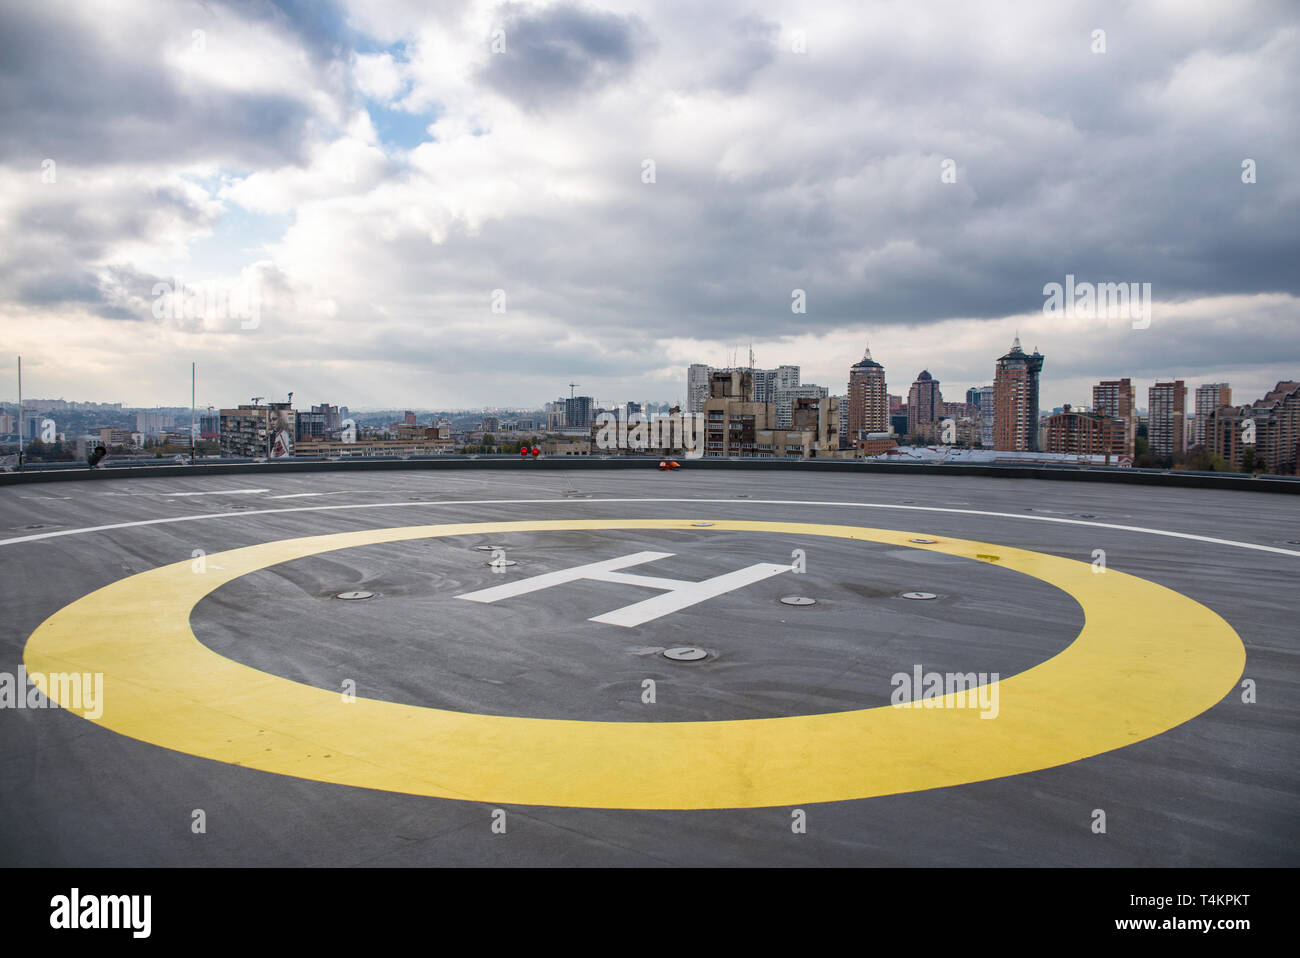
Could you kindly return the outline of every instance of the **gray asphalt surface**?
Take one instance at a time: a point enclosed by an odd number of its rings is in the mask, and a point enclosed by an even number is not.
[[[1223,616],[1241,634],[1259,701],[1245,705],[1237,693],[1165,735],[1063,767],[974,784],[887,797],[807,806],[807,834],[792,834],[789,808],[674,812],[510,806],[507,834],[493,834],[487,805],[373,791],[279,776],[173,752],[118,735],[59,709],[0,709],[0,863],[8,865],[924,865],[1295,866],[1300,825],[1299,557],[1096,525],[1110,523],[1300,550],[1300,503],[1294,497],[1241,492],[979,478],[692,472],[405,472],[176,478],[23,485],[0,489],[0,540],[122,523],[126,526],[0,545],[0,671],[16,673],[28,635],[49,615],[97,587],[192,555],[305,535],[442,522],[530,519],[669,517],[839,523],[979,540],[1087,560],[1104,548],[1108,565],[1188,594]],[[1074,640],[1084,615],[1073,599],[1045,583],[990,565],[872,544],[742,532],[547,532],[376,544],[298,560],[237,579],[200,601],[191,620],[197,637],[220,654],[277,675],[331,690],[353,678],[360,696],[474,712],[607,721],[741,719],[855,709],[888,703],[891,673],[912,668],[1015,674],[1050,658]],[[788,563],[796,547],[807,551],[807,575],[780,575],[629,630],[588,619],[647,597],[643,587],[578,582],[487,606],[454,600],[455,594],[646,549],[674,555],[629,572],[697,581],[760,562]],[[711,653],[703,663],[668,663],[659,649],[697,644]],[[500,544],[517,566],[497,576],[479,544]],[[777,599],[796,592],[819,600],[810,608],[783,607]],[[332,597],[353,588],[378,592],[376,599],[348,603]],[[653,707],[639,699],[645,677],[660,683]],[[1107,834],[1090,831],[1094,808],[1107,810]],[[195,808],[207,812],[206,835],[189,829]],[[939,594],[927,603],[898,598],[911,589]]]

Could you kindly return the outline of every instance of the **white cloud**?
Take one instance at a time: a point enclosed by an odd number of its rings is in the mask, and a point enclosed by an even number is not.
[[[760,362],[800,361],[808,379],[837,389],[868,338],[899,393],[923,367],[954,388],[986,382],[1016,329],[1045,352],[1044,402],[1086,402],[1089,382],[1118,375],[1241,376],[1247,390],[1293,375],[1299,182],[1290,162],[1300,141],[1289,113],[1296,99],[1296,13],[1264,4],[1222,11],[1214,5],[1058,7],[830,3],[810,11],[778,3],[426,4],[391,1],[348,5],[345,30],[313,13],[223,4],[127,5],[119,18],[34,9],[15,15],[21,85],[2,100],[12,121],[0,135],[0,317],[6,337],[62,377],[62,393],[121,388],[99,349],[131,362],[196,353],[227,377],[232,398],[293,378],[297,395],[318,400],[415,405],[544,402],[576,376],[600,397],[680,398],[685,366],[755,342]],[[214,282],[236,283],[240,267],[274,275],[283,297],[257,331],[153,322],[138,288],[183,268],[198,245],[229,253]],[[1093,281],[1152,282],[1160,305],[1150,330],[1044,319],[1040,288],[1068,273]],[[165,402],[163,379],[133,378],[138,402]],[[39,184],[39,159],[59,159],[58,185]],[[1243,156],[1259,161],[1260,183],[1239,182]],[[1090,30],[1107,29],[1108,53],[1089,53]],[[793,287],[808,291],[808,314],[789,312]],[[281,217],[283,233],[252,238],[247,233]],[[491,53],[492,30],[506,27],[506,54]],[[941,161],[956,160],[957,183],[940,182]],[[508,312],[490,312],[492,290],[506,291]],[[789,50],[793,30],[805,31],[807,53]],[[656,183],[642,183],[643,160],[655,161]]]

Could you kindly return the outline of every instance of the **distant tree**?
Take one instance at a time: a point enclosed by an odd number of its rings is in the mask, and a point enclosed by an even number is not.
[[[30,461],[43,461],[48,462],[59,461],[72,458],[72,452],[67,449],[62,441],[56,441],[52,443],[47,443],[35,438],[26,448],[25,458]]]
[[[1135,439],[1134,460],[1134,466],[1140,468],[1154,468],[1157,464],[1155,459],[1151,454],[1148,439],[1141,433],[1145,431],[1141,429]]]
[[[1243,454],[1241,471],[1245,473],[1252,473],[1259,471],[1260,465],[1257,461],[1256,452],[1254,446],[1247,446]]]
[[[1200,471],[1212,471],[1214,468],[1212,460],[1204,446],[1198,445],[1185,452],[1175,456],[1175,468]]]

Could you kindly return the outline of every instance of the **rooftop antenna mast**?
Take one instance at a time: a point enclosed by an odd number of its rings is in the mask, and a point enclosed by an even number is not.
[[[571,399],[575,398],[574,395],[574,391],[575,387],[580,384],[572,383],[572,382],[568,384],[570,388],[571,392]]]

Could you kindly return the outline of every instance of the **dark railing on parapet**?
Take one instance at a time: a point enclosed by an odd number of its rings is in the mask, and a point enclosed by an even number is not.
[[[524,459],[516,455],[467,455],[446,454],[433,456],[378,456],[337,458],[297,457],[272,461],[226,458],[201,459],[196,464],[156,461],[146,465],[137,460],[108,461],[91,470],[83,462],[27,463],[21,472],[0,473],[0,485],[34,482],[241,474],[343,472],[362,470],[482,469],[537,470],[564,469],[657,469],[661,457],[609,455],[547,456]],[[1069,463],[1018,463],[884,462],[856,459],[760,459],[707,457],[676,460],[688,469],[723,470],[769,470],[858,474],[961,475],[1007,478],[1110,482],[1188,488],[1210,488],[1293,493],[1300,493],[1300,477],[1112,467]]]

